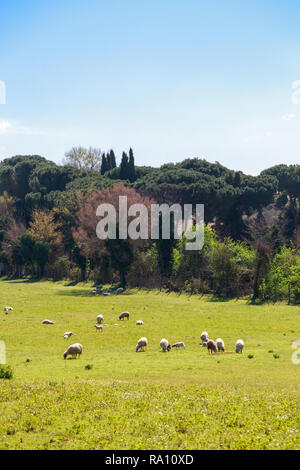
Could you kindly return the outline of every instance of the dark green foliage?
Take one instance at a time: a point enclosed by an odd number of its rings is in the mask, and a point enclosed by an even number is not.
[[[48,243],[40,242],[36,242],[34,248],[33,259],[36,261],[38,269],[38,277],[41,278],[44,274],[44,270],[47,262],[48,262],[50,251],[50,247]]]
[[[12,379],[13,377],[13,369],[8,365],[0,365],[0,379]]]
[[[74,260],[76,264],[80,269],[81,273],[81,281],[85,281],[86,277],[87,258],[81,254],[80,249],[81,248],[77,245],[75,245],[72,252]]]
[[[107,239],[105,242],[105,246],[109,254],[111,267],[119,272],[120,278],[120,285],[125,288],[126,282],[126,275],[134,261],[135,257],[135,248],[134,244],[131,240],[127,239],[119,239],[119,229],[117,225],[117,239]]]
[[[133,151],[130,147],[129,153],[128,170],[128,178],[130,182],[136,181],[135,180],[135,171],[134,158]]]
[[[107,160],[107,158],[104,153],[102,156],[101,169],[101,175],[104,175],[110,168],[109,169],[109,164]]]
[[[128,155],[124,152],[123,151],[120,167],[120,179],[125,180],[129,179],[128,166]]]

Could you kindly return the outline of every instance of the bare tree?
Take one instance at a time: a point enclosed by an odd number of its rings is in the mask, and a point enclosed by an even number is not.
[[[81,170],[92,171],[99,171],[101,167],[102,153],[100,149],[91,147],[87,148],[80,146],[72,147],[72,149],[65,153],[65,157],[64,162],[65,164],[69,164]]]

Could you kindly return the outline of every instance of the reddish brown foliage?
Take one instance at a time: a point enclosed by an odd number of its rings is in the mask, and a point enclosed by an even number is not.
[[[104,188],[103,190],[92,193],[84,204],[76,214],[77,226],[73,231],[73,237],[76,243],[81,245],[83,253],[87,256],[96,257],[103,246],[102,241],[97,238],[96,231],[96,227],[101,218],[96,216],[96,212],[98,205],[106,203],[111,204],[115,207],[118,221],[119,215],[119,196],[127,196],[128,208],[133,204],[142,204],[146,206],[148,210],[148,225],[150,231],[150,224],[151,204],[155,204],[156,201],[148,197],[144,197],[133,188],[127,187],[120,183],[118,183],[112,187]],[[130,218],[128,218],[128,223],[130,222]]]

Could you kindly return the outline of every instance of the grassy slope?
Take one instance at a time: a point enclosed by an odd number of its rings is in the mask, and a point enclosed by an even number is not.
[[[291,363],[291,341],[300,338],[300,308],[280,304],[275,305],[250,306],[244,301],[212,302],[204,298],[141,292],[132,292],[122,296],[98,297],[88,296],[89,286],[67,286],[62,283],[36,282],[0,282],[1,305],[12,305],[15,310],[7,315],[0,313],[0,339],[7,343],[7,362],[13,366],[16,377],[11,381],[0,380],[0,436],[4,436],[0,448],[275,448],[298,448],[300,443],[300,423],[297,411],[300,404],[299,391],[300,367]],[[242,338],[246,345],[243,355],[209,356],[206,349],[199,347],[199,335],[206,329],[212,338],[223,337],[227,351],[233,351],[235,340]],[[63,360],[62,355],[68,344],[77,341],[84,345],[81,360]],[[163,336],[171,342],[185,340],[186,351],[160,352],[159,342]],[[98,313],[103,314],[108,325],[102,334],[94,331],[95,318]],[[146,353],[135,353],[136,342],[140,336],[147,336],[149,345]],[[125,310],[131,311],[130,321],[118,321],[118,314]],[[64,340],[62,334],[70,329],[76,335],[69,340]],[[56,325],[50,326],[41,325],[44,318],[52,319]],[[144,326],[134,325],[139,318],[145,322]],[[92,370],[85,370],[85,364],[93,364]],[[276,360],[270,350],[281,356]],[[247,354],[255,355],[251,360]]]

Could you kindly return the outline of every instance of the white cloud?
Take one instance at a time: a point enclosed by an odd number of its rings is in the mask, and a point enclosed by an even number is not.
[[[64,136],[65,133],[48,130],[41,129],[22,125],[6,120],[0,120],[0,134],[11,135],[16,135],[39,136]]]
[[[4,133],[12,126],[11,122],[3,120],[1,120],[0,123],[0,133]]]
[[[297,116],[294,114],[285,114],[281,116],[281,121],[282,121],[286,122],[291,120],[295,118]]]

